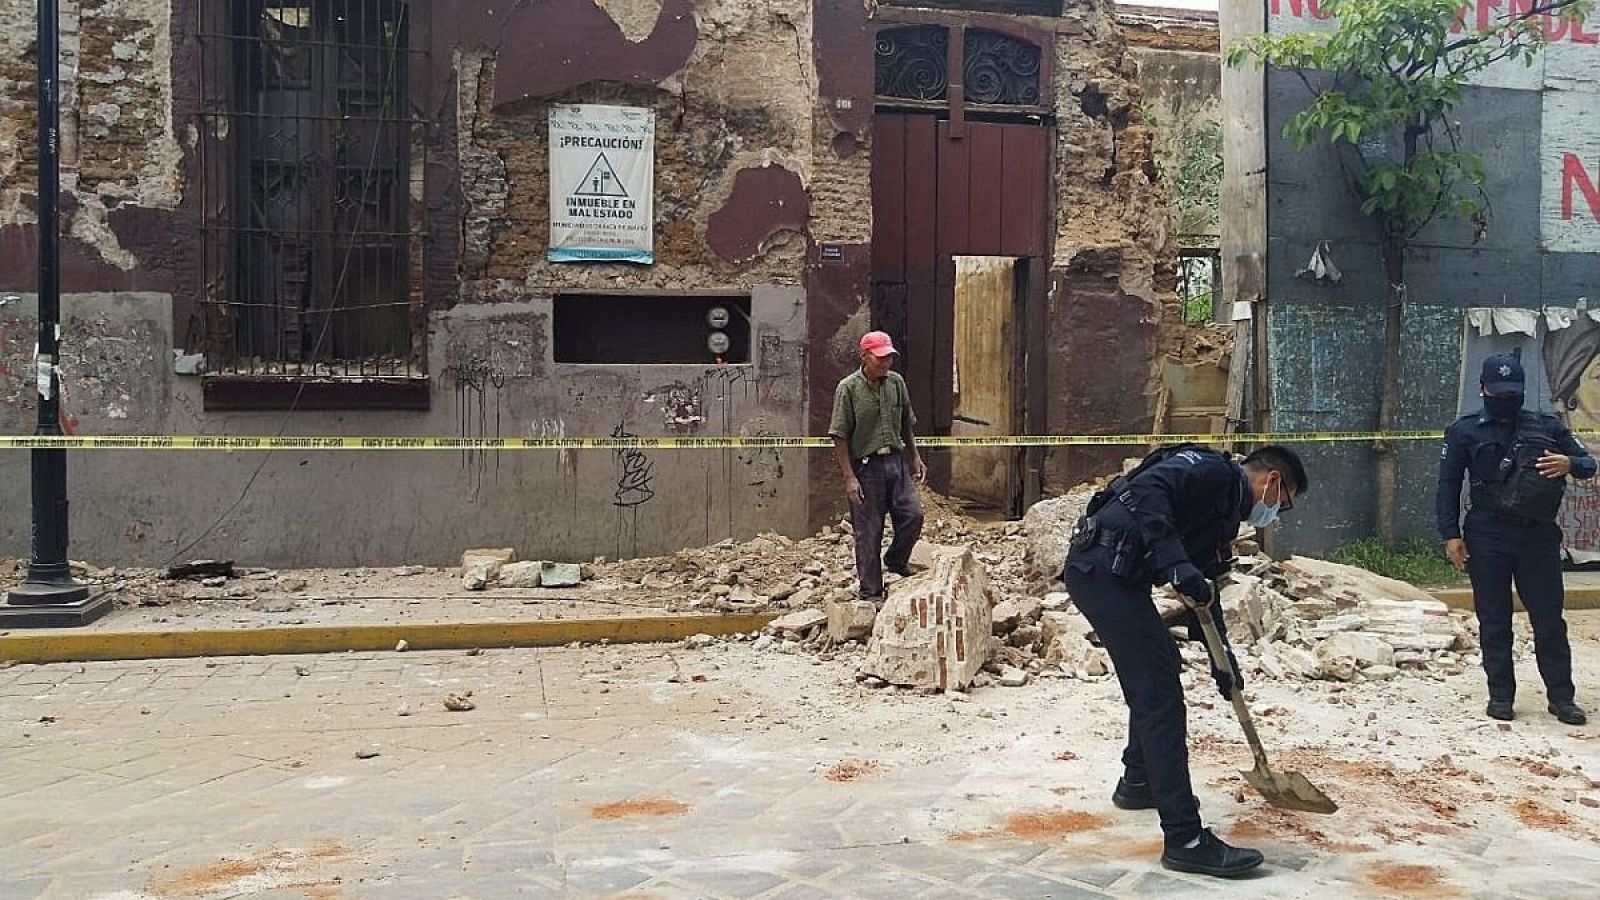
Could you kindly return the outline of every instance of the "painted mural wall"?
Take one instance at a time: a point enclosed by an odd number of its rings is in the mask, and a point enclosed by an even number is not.
[[[1484,158],[1492,216],[1487,233],[1475,241],[1472,226],[1461,222],[1435,222],[1420,234],[1406,263],[1410,294],[1402,341],[1403,373],[1400,429],[1440,429],[1463,411],[1462,379],[1475,377],[1481,346],[1466,337],[1467,311],[1480,308],[1573,309],[1585,298],[1595,301],[1600,280],[1600,22],[1582,27],[1552,27],[1553,42],[1532,67],[1500,63],[1468,88],[1458,115],[1465,147]],[[1345,189],[1336,155],[1320,145],[1297,151],[1283,135],[1284,125],[1311,97],[1295,72],[1269,71],[1266,75],[1265,137],[1268,143],[1268,364],[1273,428],[1286,431],[1365,430],[1376,427],[1380,386],[1384,281],[1376,230]],[[1373,491],[1342,491],[1305,506],[1305,514],[1282,530],[1286,549],[1322,552],[1375,531]],[[1418,444],[1401,446],[1400,534],[1431,538],[1437,448]],[[1373,484],[1374,456],[1369,446],[1307,445],[1306,450],[1322,483]],[[1316,0],[1264,0],[1268,30],[1276,33],[1337,28]],[[1482,0],[1466,6],[1461,32],[1527,4]],[[1300,275],[1320,245],[1344,276],[1337,284]],[[1394,138],[1377,135],[1362,148],[1373,155],[1394,151]],[[1589,420],[1586,410],[1561,409],[1577,427]],[[1583,489],[1574,494],[1574,509],[1591,502]]]

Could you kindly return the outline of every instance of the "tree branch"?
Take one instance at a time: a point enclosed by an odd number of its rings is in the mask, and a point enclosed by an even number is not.
[[[1537,16],[1564,10],[1577,4],[1581,0],[1552,0],[1550,2],[1502,17],[1502,22],[1490,30],[1454,41],[1444,47],[1441,56],[1447,56],[1459,49],[1483,42],[1500,35],[1511,26],[1522,22]]]

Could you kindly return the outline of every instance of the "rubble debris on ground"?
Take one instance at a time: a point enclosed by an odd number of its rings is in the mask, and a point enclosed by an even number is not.
[[[191,562],[169,566],[166,574],[169,579],[175,580],[193,578],[207,578],[214,577],[231,578],[234,574],[234,563],[230,560],[225,561],[215,560],[196,560]]]
[[[871,601],[854,598],[830,597],[826,605],[828,635],[833,642],[841,644],[851,641],[862,641],[871,636],[879,608]]]
[[[467,590],[484,590],[490,583],[498,579],[504,566],[515,562],[515,551],[511,548],[484,548],[465,551],[461,558],[462,586]]]
[[[492,587],[515,588],[556,588],[575,587],[585,579],[583,569],[579,564],[542,561],[517,561],[514,548],[469,549],[463,553],[461,561],[462,588],[471,591],[481,591]]]
[[[761,634],[748,635],[758,649],[784,653],[807,652],[864,666],[882,615],[872,603],[857,599],[851,528],[846,519],[801,540],[772,534],[683,550],[667,556],[585,564],[519,561],[513,548],[469,549],[455,570],[407,565],[390,569],[306,570],[291,574],[215,561],[195,561],[175,580],[166,569],[100,569],[73,562],[73,576],[111,590],[124,605],[228,607],[275,614],[377,594],[389,580],[405,579],[404,595],[447,597],[464,588],[476,590],[566,587],[581,596],[616,605],[680,612],[775,612],[783,615]],[[1477,665],[1475,624],[1467,614],[1452,611],[1420,589],[1355,568],[1312,559],[1269,560],[1248,532],[1234,545],[1241,560],[1222,591],[1221,605],[1247,678],[1377,681],[1410,676],[1444,676]],[[1020,523],[975,521],[947,498],[923,489],[924,538],[913,561],[931,567],[941,546],[963,548],[986,579],[991,605],[982,631],[963,630],[964,641],[987,640],[975,686],[1044,678],[1100,679],[1111,675],[1110,661],[1059,582],[1068,536],[1098,485],[1091,484],[1034,505]],[[1175,593],[1159,588],[1154,598],[1164,618],[1178,626],[1186,611]],[[902,609],[918,581],[890,575],[888,609]],[[1193,670],[1205,670],[1204,647],[1187,643],[1183,651]],[[19,582],[26,573],[26,561],[12,561],[0,577]],[[888,684],[891,679],[864,672],[863,684]]]
[[[1465,613],[1454,611],[1419,588],[1354,567],[1299,556],[1280,563],[1257,556],[1244,561],[1220,597],[1235,645],[1249,648],[1257,669],[1268,677],[1347,681],[1388,679],[1402,673],[1436,671],[1447,676],[1463,672],[1477,648],[1475,622]]]
[[[541,586],[544,565],[537,561],[521,561],[503,565],[499,570],[497,578],[499,586],[511,588],[535,588]],[[484,579],[483,584],[486,588],[489,579]]]
[[[1061,496],[1040,501],[1029,508],[1023,516],[1021,527],[1026,546],[1024,557],[1025,585],[1038,595],[1063,589],[1061,577],[1068,551],[1068,542],[1075,524],[1083,515],[1097,487],[1083,486]]]

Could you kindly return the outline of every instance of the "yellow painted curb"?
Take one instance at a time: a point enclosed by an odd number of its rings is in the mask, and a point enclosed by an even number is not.
[[[700,633],[718,636],[759,631],[778,616],[774,614],[739,614],[548,620],[513,622],[428,623],[118,632],[86,632],[64,629],[0,632],[0,660],[18,663],[42,663],[199,657],[280,655],[392,650],[403,639],[411,650],[430,650],[559,646],[577,642],[641,643],[675,641]]]
[[[1568,585],[1564,594],[1564,605],[1567,610],[1600,610],[1600,589],[1586,588],[1574,588]],[[1432,595],[1452,608],[1469,611],[1474,609],[1472,592],[1470,588],[1459,588],[1433,591]],[[1516,611],[1525,612],[1525,608],[1514,594],[1514,606]]]

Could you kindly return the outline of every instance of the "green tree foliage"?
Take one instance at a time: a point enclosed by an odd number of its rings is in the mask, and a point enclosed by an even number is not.
[[[1532,65],[1556,29],[1584,22],[1594,0],[1533,0],[1505,5],[1508,11],[1492,21],[1473,16],[1461,0],[1321,0],[1320,9],[1337,21],[1337,30],[1255,36],[1226,49],[1226,63],[1233,68],[1251,62],[1294,72],[1312,97],[1308,106],[1290,119],[1284,133],[1301,149],[1322,141],[1334,145],[1348,184],[1378,228],[1389,289],[1385,311],[1384,371],[1378,425],[1382,431],[1394,430],[1400,404],[1401,330],[1407,293],[1405,268],[1408,246],[1424,227],[1439,219],[1462,219],[1472,224],[1475,243],[1489,228],[1490,206],[1482,158],[1462,149],[1461,125],[1453,116],[1467,84],[1490,67],[1501,63]],[[1378,441],[1377,526],[1383,546],[1394,546],[1397,463],[1392,445]]]
[[[1461,149],[1460,125],[1451,115],[1462,100],[1462,87],[1489,67],[1503,61],[1533,65],[1554,27],[1583,21],[1593,0],[1545,0],[1527,7],[1509,4],[1511,11],[1478,32],[1458,0],[1324,0],[1319,7],[1338,21],[1338,31],[1256,36],[1228,48],[1225,60],[1234,68],[1251,60],[1294,72],[1306,86],[1313,101],[1287,123],[1285,134],[1300,149],[1322,140],[1349,148],[1343,159],[1366,214],[1375,217],[1386,240],[1411,241],[1423,227],[1442,217],[1464,219],[1474,224],[1477,239],[1487,230],[1489,206],[1482,159]],[[1401,154],[1383,152],[1386,138],[1401,137]],[[1313,80],[1312,72],[1327,73],[1328,78]]]

